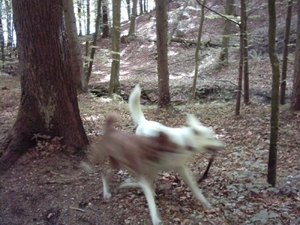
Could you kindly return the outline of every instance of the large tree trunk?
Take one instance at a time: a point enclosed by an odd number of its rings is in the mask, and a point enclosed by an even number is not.
[[[277,154],[278,128],[279,118],[279,94],[280,72],[279,61],[276,52],[276,47],[275,43],[276,37],[276,9],[274,0],[268,0],[269,18],[269,28],[268,32],[269,44],[269,56],[271,64],[272,70],[272,88],[271,113],[271,117],[270,126],[271,124],[270,143],[269,154],[268,167],[267,182],[273,186],[275,186],[276,182],[276,176]]]
[[[65,21],[67,34],[68,35],[69,45],[70,57],[71,63],[71,67],[73,74],[73,78],[76,85],[79,91],[86,91],[87,89],[87,85],[85,82],[83,63],[81,50],[78,38],[76,23],[76,20],[74,10],[73,1],[71,0],[63,0],[64,14]]]
[[[63,8],[62,0],[58,0],[54,2],[49,1],[31,0],[13,0],[14,20],[17,35],[21,78],[21,101],[16,121],[12,129],[8,145],[0,161],[0,171],[2,172],[8,169],[27,149],[35,144],[34,138],[37,134],[61,137],[61,142],[65,146],[66,150],[71,151],[79,150],[89,143],[88,142],[80,117],[77,99],[77,95],[67,54],[65,31],[63,19]]]
[[[165,108],[169,107],[170,103],[169,82],[168,59],[167,41],[168,37],[168,25],[167,10],[166,6],[167,2],[166,1],[156,0],[156,23],[157,43],[156,41],[157,46],[157,50],[158,84],[159,95],[158,104],[158,108]]]
[[[291,109],[294,110],[300,110],[300,66],[299,62],[300,58],[300,0],[297,1],[298,6],[297,17],[298,17],[297,30],[297,39],[295,55],[294,71],[293,86],[293,90],[291,104]]]

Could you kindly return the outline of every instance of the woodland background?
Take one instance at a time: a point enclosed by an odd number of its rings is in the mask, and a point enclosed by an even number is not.
[[[297,41],[299,33],[299,1],[274,1],[276,13],[269,16],[270,2],[217,0],[211,1],[166,1],[167,20],[156,20],[157,12],[154,1],[58,1],[64,4],[51,4],[46,2],[18,0],[1,2],[2,9],[0,38],[2,66],[0,78],[0,143],[1,149],[0,224],[151,224],[146,201],[140,189],[117,191],[109,201],[102,198],[102,186],[100,177],[101,165],[89,176],[79,164],[84,159],[87,143],[93,143],[102,133],[102,124],[107,114],[114,112],[119,116],[118,128],[134,133],[134,125],[127,108],[127,98],[136,83],[141,84],[143,110],[147,118],[174,127],[185,125],[185,113],[194,113],[205,125],[213,128],[226,147],[213,164],[208,178],[199,186],[218,211],[212,213],[205,212],[178,176],[170,171],[161,172],[156,183],[157,204],[165,224],[294,224],[300,223],[299,109],[297,104],[299,100],[299,78]],[[275,22],[277,32],[274,38],[274,49],[279,61],[279,74],[272,65],[270,58],[270,18]],[[197,178],[206,168],[208,156],[199,154],[188,166]],[[166,37],[161,40],[156,39],[159,30],[156,22],[168,21],[168,29],[160,29]],[[267,170],[271,152],[277,152],[275,172]],[[114,178],[118,183],[129,175],[121,170]],[[233,7],[230,15],[226,12],[229,2]],[[162,85],[157,81],[161,78],[169,82]],[[164,48],[157,48],[157,44],[167,47],[167,51],[161,52]],[[227,20],[231,21],[229,30],[225,30]],[[170,99],[161,96],[168,90]],[[70,117],[74,127],[67,127]],[[221,56],[228,49],[228,58]],[[284,70],[286,64],[286,78],[282,79]],[[248,48],[242,48],[246,39]],[[289,36],[286,42],[287,26]],[[285,95],[279,93],[285,88]],[[248,89],[245,85],[248,76]],[[160,73],[163,65],[164,72]]]

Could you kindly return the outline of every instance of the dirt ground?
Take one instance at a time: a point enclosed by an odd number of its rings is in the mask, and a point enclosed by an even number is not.
[[[127,98],[135,84],[139,83],[143,91],[141,100],[146,118],[160,122],[172,127],[186,126],[185,113],[194,113],[204,125],[211,127],[226,146],[225,150],[218,156],[209,173],[209,177],[199,185],[203,193],[215,208],[214,212],[205,211],[178,175],[169,170],[161,172],[156,181],[156,202],[164,224],[226,224],[230,225],[241,224],[300,224],[300,114],[291,112],[288,105],[280,107],[280,127],[278,149],[277,184],[274,188],[267,185],[266,181],[269,141],[269,133],[271,72],[268,55],[255,55],[249,60],[250,76],[251,105],[242,107],[240,117],[234,117],[236,84],[238,71],[238,53],[236,48],[231,48],[230,65],[221,69],[216,66],[216,59],[220,49],[203,48],[201,52],[196,99],[190,104],[186,104],[193,78],[195,47],[173,42],[169,47],[170,89],[174,111],[156,111],[157,92],[156,55],[155,43],[149,42],[155,31],[152,13],[138,18],[137,40],[122,45],[120,81],[121,85],[121,98],[108,99],[105,95],[107,89],[110,70],[109,52],[110,40],[100,40],[90,85],[90,92],[78,95],[82,121],[91,144],[103,133],[102,126],[106,115],[113,112],[119,116],[118,128],[130,132],[134,132],[134,125],[127,108]],[[37,224],[54,225],[70,224],[83,225],[151,224],[149,212],[145,197],[140,189],[131,189],[115,190],[110,200],[102,197],[101,167],[96,166],[93,172],[87,173],[81,165],[81,161],[86,161],[85,154],[71,155],[62,150],[58,138],[41,140],[35,148],[29,149],[27,154],[20,158],[12,168],[0,177],[0,225],[33,225]],[[20,93],[19,76],[12,76],[1,73],[0,78],[0,147],[4,142],[6,137],[15,120],[18,108]],[[188,165],[194,175],[198,177],[204,172],[209,155],[197,155]],[[220,33],[219,20],[210,20],[209,24],[205,26],[204,39],[215,41]],[[182,22],[181,30],[193,21],[198,21],[198,12],[191,6],[186,10],[189,16]],[[114,183],[119,183],[130,175],[125,171],[120,171],[113,176]],[[194,26],[190,26],[185,38],[194,38],[197,33],[197,22]],[[293,65],[291,60],[289,65],[288,96],[291,90],[291,77]],[[123,23],[123,35],[127,32],[129,23]],[[171,14],[176,15],[175,5]]]

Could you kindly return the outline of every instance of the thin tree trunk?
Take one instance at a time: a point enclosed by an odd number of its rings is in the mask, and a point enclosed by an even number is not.
[[[4,34],[3,30],[2,15],[2,10],[0,10],[0,52],[1,56],[0,54],[0,60],[3,62],[1,63],[0,64],[3,69],[4,65],[5,58],[4,47]],[[2,4],[2,0],[0,2],[1,6]]]
[[[275,186],[276,182],[276,176],[277,154],[278,128],[279,118],[279,92],[280,74],[279,61],[276,52],[276,47],[275,43],[276,35],[276,10],[275,1],[271,0],[268,0],[269,20],[269,29],[268,33],[269,43],[269,56],[271,64],[272,70],[272,86],[271,109],[271,117],[270,126],[271,124],[270,143],[269,156],[268,167],[267,182],[273,186]]]
[[[12,11],[11,2],[7,0],[5,0],[6,11],[7,17],[6,21],[7,27],[7,47],[12,47],[13,41],[12,23]]]
[[[109,33],[108,18],[108,4],[107,0],[103,1],[105,2],[101,2],[104,3],[102,7],[102,26],[103,24],[102,31],[102,38],[107,38],[109,37]]]
[[[229,45],[231,28],[231,21],[227,19],[225,19],[223,32],[222,37],[222,49],[219,58],[219,63],[222,65],[227,65],[228,63],[228,58],[229,52],[228,54],[229,49]],[[226,16],[228,16],[232,15],[233,10],[234,6],[234,0],[228,0],[226,1],[226,5],[225,12]]]
[[[198,75],[199,61],[199,52],[201,44],[202,31],[204,22],[204,7],[206,4],[206,0],[204,0],[201,7],[201,16],[200,23],[198,31],[198,35],[196,48],[195,53],[195,70],[193,82],[192,89],[189,98],[189,102],[191,102],[193,98],[194,100],[196,90],[197,80]]]
[[[111,73],[109,89],[108,94],[111,97],[113,93],[118,93],[120,84],[119,82],[120,62],[120,11],[121,7],[120,0],[113,0],[113,17],[112,38],[112,60]]]
[[[297,21],[298,19],[297,28],[297,40],[295,54],[294,73],[293,83],[293,87],[291,103],[291,110],[300,110],[300,62],[299,64],[300,58],[300,0],[298,0],[297,3],[298,4],[297,7],[298,8],[297,15]]]
[[[249,103],[250,105],[249,90],[249,64],[248,59],[249,61],[248,52],[248,43],[247,24],[246,6],[246,2],[247,1],[243,0],[241,2],[242,6],[241,7],[242,20],[245,21],[241,24],[243,25],[242,28],[244,35],[243,43],[244,42],[243,48],[244,48],[243,54],[244,52],[243,61],[244,67],[243,65],[244,83],[244,104],[248,105]]]
[[[143,0],[139,0],[140,11],[140,15],[143,14]]]
[[[126,0],[127,6],[127,10],[128,20],[130,20],[131,16],[130,18],[131,14],[131,9],[130,4],[131,0]]]
[[[174,26],[169,35],[167,44],[169,45],[174,34],[183,16],[183,14],[187,6],[188,6],[189,0],[186,0],[184,3],[182,10],[180,11],[175,22]],[[205,0],[204,1],[203,5],[204,3],[205,5]]]
[[[77,0],[77,12],[78,16],[79,32],[79,36],[82,36],[82,0]]]
[[[148,0],[144,0],[144,12],[148,12]]]
[[[136,25],[137,9],[137,1],[139,0],[133,0],[132,13],[130,19],[130,24],[128,36],[135,36]]]
[[[244,63],[243,64],[244,51],[244,47],[243,34],[240,27],[240,59],[239,63],[238,84],[237,90],[236,101],[235,115],[238,116],[240,115],[241,100],[242,92],[243,71],[243,67]]]
[[[86,29],[86,35],[89,35],[90,33],[90,0],[87,0],[86,7],[87,7],[87,11],[86,15],[87,13],[86,17],[87,21],[86,25],[87,27],[86,26],[87,31]]]
[[[282,60],[282,74],[281,79],[280,98],[280,103],[281,105],[285,104],[285,100],[286,84],[287,71],[288,59],[288,54],[290,34],[291,21],[292,13],[293,0],[289,0],[287,8],[286,23],[285,29],[284,44]]]
[[[168,21],[166,1],[155,0],[156,6],[156,23],[157,43],[156,41],[157,47],[157,58],[158,80],[158,88],[159,92],[158,107],[161,108],[168,108],[170,105],[169,81],[168,60],[168,50],[167,46],[168,30]]]
[[[93,41],[91,51],[91,53],[88,65],[88,69],[86,75],[86,82],[85,80],[86,86],[87,86],[89,82],[92,71],[92,69],[94,58],[95,53],[96,49],[98,35],[100,26],[99,26],[101,18],[101,0],[98,0],[97,5],[97,15],[95,23],[95,32],[93,36]],[[85,44],[88,46],[88,43]]]

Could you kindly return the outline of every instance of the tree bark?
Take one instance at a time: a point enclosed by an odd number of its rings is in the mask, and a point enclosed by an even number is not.
[[[111,97],[113,93],[118,93],[120,84],[119,81],[120,61],[120,16],[121,2],[118,0],[113,0],[113,17],[112,38],[112,62],[111,71],[110,84],[108,94]]]
[[[85,81],[83,63],[81,49],[79,42],[77,31],[75,14],[74,11],[73,1],[71,0],[63,0],[64,15],[66,27],[67,35],[68,35],[70,56],[71,66],[74,81],[78,90],[81,91],[87,91],[87,85]]]
[[[243,65],[244,89],[244,104],[248,105],[249,103],[250,105],[249,90],[249,64],[248,59],[249,61],[248,52],[248,43],[247,24],[247,19],[246,10],[247,12],[246,6],[246,2],[247,1],[243,0],[241,2],[241,14],[242,26],[243,38],[243,49],[244,47],[243,54]]]
[[[130,24],[128,36],[135,36],[136,25],[137,9],[137,0],[133,0],[132,12],[130,18]]]
[[[225,19],[224,23],[224,27],[222,37],[222,49],[219,58],[219,63],[222,65],[227,65],[228,63],[228,54],[230,36],[231,28],[231,21],[227,19]],[[226,0],[225,12],[226,16],[231,16],[233,11],[234,5],[234,0]]]
[[[244,59],[244,34],[242,31],[241,26],[240,29],[240,55],[239,66],[238,83],[236,99],[235,116],[239,116],[240,114],[241,103],[242,91],[243,73],[244,62],[243,57]]]
[[[300,66],[299,62],[300,58],[300,1],[298,0],[297,2],[298,6],[297,17],[298,21],[297,26],[297,40],[295,54],[294,72],[293,79],[293,87],[291,103],[291,109],[294,110],[300,110]]]
[[[276,182],[276,176],[277,154],[278,128],[279,116],[279,90],[280,74],[279,61],[276,52],[276,46],[275,42],[276,38],[276,10],[275,1],[271,0],[268,0],[269,22],[268,39],[269,37],[269,56],[271,64],[272,70],[272,86],[271,109],[271,117],[270,126],[271,124],[270,143],[269,154],[268,167],[267,182],[273,186],[275,186]]]
[[[13,33],[12,28],[13,30],[12,17],[12,12],[11,1],[5,0],[6,14],[7,33],[7,47],[12,47],[13,41]]]
[[[77,12],[78,16],[79,32],[79,36],[82,36],[82,14],[81,16],[82,10],[82,0],[78,0],[77,3]]]
[[[108,18],[108,4],[107,0],[103,1],[102,2],[102,26],[103,24],[102,31],[102,38],[107,38],[109,37],[109,33]]]
[[[131,0],[126,0],[127,8],[128,21],[129,19],[130,21],[131,9],[130,4]]]
[[[156,23],[157,43],[156,41],[157,47],[157,57],[158,79],[158,88],[159,92],[158,105],[159,108],[166,108],[170,106],[169,80],[168,61],[168,54],[167,56],[168,51],[167,47],[168,31],[168,23],[166,1],[155,0],[156,6]]]
[[[142,15],[144,13],[143,10],[143,0],[139,0],[140,11],[140,15]]]
[[[2,15],[2,10],[0,10],[1,11],[0,14],[0,59],[2,62],[0,65],[3,69],[4,65],[5,57],[4,48],[4,34],[3,30]],[[2,4],[2,0],[0,2],[1,6]],[[1,65],[2,63],[3,65]]]
[[[86,23],[87,29],[86,34],[89,35],[90,33],[90,0],[87,0],[86,6],[87,8],[87,12],[86,19],[87,19]]]
[[[0,171],[2,172],[8,169],[20,156],[26,152],[29,147],[34,146],[35,140],[33,137],[39,134],[53,137],[57,136],[62,138],[61,143],[69,151],[80,150],[89,143],[83,127],[79,112],[76,88],[72,78],[71,65],[67,56],[67,46],[63,16],[63,5],[62,0],[58,0],[54,2],[35,0],[13,0],[14,21],[18,43],[21,80],[21,100],[19,109],[15,124],[13,126],[7,148],[0,160]]]
[[[285,29],[284,44],[282,60],[282,71],[280,89],[280,103],[281,105],[285,104],[285,100],[286,84],[287,71],[288,59],[288,54],[290,34],[291,21],[292,13],[293,0],[289,0],[287,8],[286,23]]]

